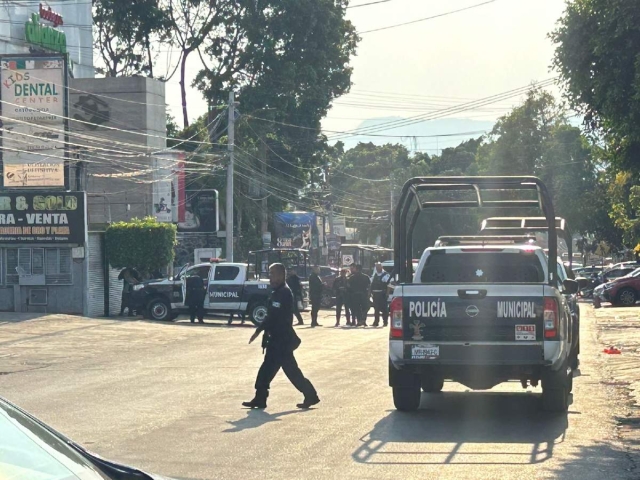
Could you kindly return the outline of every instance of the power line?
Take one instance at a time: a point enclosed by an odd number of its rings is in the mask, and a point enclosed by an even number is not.
[[[380,31],[386,30],[399,27],[417,23],[441,17],[450,15],[464,11],[480,7],[488,4],[493,3],[498,0],[488,0],[488,1],[452,11],[444,13],[411,21],[393,25],[382,27],[364,31],[356,32],[360,35]]]
[[[349,5],[346,9],[349,9],[362,7],[380,4],[383,3],[387,3],[391,1],[392,0],[377,0],[379,1],[375,1],[367,3],[353,5]]]

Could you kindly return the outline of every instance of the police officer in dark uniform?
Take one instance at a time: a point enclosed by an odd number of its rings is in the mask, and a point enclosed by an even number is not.
[[[197,274],[194,273],[186,278],[186,288],[185,303],[189,308],[190,320],[193,324],[197,315],[198,320],[200,323],[204,323],[203,319],[204,315],[204,302],[206,293],[203,279]]]
[[[292,293],[293,297],[293,313],[297,320],[297,325],[303,325],[304,323],[303,319],[301,315],[300,310],[298,306],[298,301],[302,301],[303,295],[302,285],[299,277],[294,269],[290,269],[286,282]]]
[[[357,321],[357,326],[367,326],[366,322],[367,314],[370,306],[369,303],[369,296],[370,280],[368,276],[363,273],[361,265],[351,265],[351,275],[348,280],[350,295],[352,318],[354,315]]]
[[[374,272],[371,279],[371,293],[373,301],[374,313],[375,316],[373,326],[375,327],[379,326],[380,315],[382,315],[384,327],[388,325],[388,287],[391,277],[388,273],[383,270],[382,263],[376,263]]]
[[[336,299],[336,326],[340,326],[341,312],[344,305],[346,320],[346,326],[351,326],[351,314],[348,303],[348,288],[347,281],[348,283],[347,270],[343,268],[340,272],[340,276],[333,282],[333,292]]]
[[[273,289],[268,304],[268,312],[266,318],[251,337],[249,343],[253,342],[264,331],[263,348],[267,351],[258,373],[255,385],[256,393],[254,398],[248,402],[243,402],[243,406],[251,408],[265,408],[271,382],[281,367],[291,383],[304,395],[303,403],[297,404],[297,408],[308,408],[320,402],[316,391],[309,380],[305,378],[298,365],[294,356],[294,351],[300,345],[301,341],[293,328],[293,296],[285,281],[286,273],[284,265],[277,263],[270,265],[269,272],[270,284]]]
[[[309,298],[311,305],[311,327],[321,326],[318,322],[318,315],[321,304],[322,295],[324,286],[319,276],[320,270],[318,266],[313,266],[311,275],[309,277]]]

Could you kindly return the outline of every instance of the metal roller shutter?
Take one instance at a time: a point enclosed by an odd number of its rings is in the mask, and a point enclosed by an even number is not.
[[[104,284],[104,266],[103,243],[103,234],[99,233],[89,233],[88,250],[89,265],[88,286],[88,315],[91,317],[101,317],[105,315],[104,306],[105,285]]]
[[[118,315],[120,311],[122,292],[123,285],[123,281],[118,279],[121,270],[117,269],[109,268],[109,312],[110,316],[114,316]]]

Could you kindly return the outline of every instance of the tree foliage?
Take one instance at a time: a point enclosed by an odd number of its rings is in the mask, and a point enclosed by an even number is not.
[[[174,247],[176,243],[176,226],[168,223],[160,223],[153,217],[146,217],[142,219],[134,219],[128,222],[117,222],[110,225],[107,229],[105,235],[106,250],[110,264],[115,268],[132,267],[145,274],[164,267],[172,263],[174,258]]]
[[[556,47],[553,65],[559,72],[565,88],[567,98],[573,108],[584,115],[585,122],[591,129],[604,134],[616,153],[612,160],[621,168],[640,170],[640,56],[640,11],[637,0],[576,0],[569,2],[557,29],[550,35]]]
[[[155,56],[153,45],[157,42],[167,40],[168,17],[158,0],[129,0],[125,2],[121,0],[93,0],[94,46],[104,66],[102,73],[106,76],[110,77],[136,75],[154,76],[153,67]]]

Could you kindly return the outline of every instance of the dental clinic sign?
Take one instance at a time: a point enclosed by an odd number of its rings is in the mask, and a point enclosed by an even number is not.
[[[5,187],[64,187],[64,165],[66,153],[66,123],[65,119],[67,110],[66,75],[67,70],[64,56],[3,56],[0,60],[0,99],[2,106],[2,142],[3,183]]]

